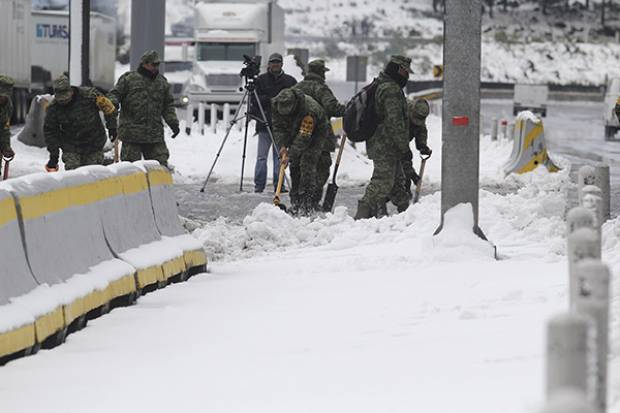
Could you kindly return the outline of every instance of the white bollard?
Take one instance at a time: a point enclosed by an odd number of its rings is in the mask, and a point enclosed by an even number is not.
[[[246,110],[246,106],[244,104],[243,106],[239,108],[239,110],[240,112],[238,117],[237,118],[238,120],[236,124],[238,131],[242,131],[244,129],[245,125],[245,118],[244,118]]]
[[[594,185],[598,187],[602,192],[602,223],[603,223],[609,219],[610,219],[610,197],[611,199],[610,190],[610,169],[609,165],[603,164],[597,164],[595,167],[595,180]]]
[[[213,133],[217,133],[217,112],[218,114],[217,105],[213,102],[210,106],[210,123],[209,127],[210,129]]]
[[[577,229],[567,237],[567,249],[569,272],[569,304],[570,308],[574,308],[578,296],[579,288],[576,267],[578,263],[588,258],[601,260],[601,239],[599,233],[594,229],[584,228]]]
[[[186,108],[186,132],[188,135],[191,134],[191,130],[193,122],[193,111],[194,109],[193,104],[189,103],[188,104]]]
[[[501,127],[503,139],[506,139],[513,138],[508,136],[508,121],[504,119],[501,122]]]
[[[230,121],[230,105],[229,103],[225,103],[223,106],[223,122],[227,129],[228,131],[228,128],[231,128]]]
[[[571,234],[580,228],[584,228],[597,229],[597,220],[596,216],[594,212],[586,208],[579,206],[571,209],[568,213],[566,218],[567,222],[567,235]]]
[[[515,130],[515,124],[514,122],[510,122],[508,125],[508,139],[513,140],[514,140]]]
[[[590,185],[595,185],[596,177],[596,172],[594,167],[589,165],[584,165],[578,170],[577,183],[579,200],[581,204],[581,192],[584,187]]]
[[[586,395],[582,392],[578,390],[570,388],[566,388],[557,391],[548,399],[547,403],[540,413],[595,413],[594,409],[588,401]]]
[[[494,117],[492,121],[492,127],[491,136],[491,140],[496,141],[498,140],[498,119]]]
[[[198,127],[201,134],[204,135],[205,119],[205,104],[204,102],[200,102],[198,106]]]
[[[586,185],[581,188],[579,195],[580,205],[594,212],[596,216],[597,220],[597,228],[600,232],[603,220],[602,195],[602,191],[597,186],[591,185]]]
[[[593,362],[591,354],[594,345],[592,333],[592,324],[588,317],[575,313],[566,313],[555,316],[548,322],[547,331],[546,366],[547,379],[546,383],[547,397],[551,398],[557,391],[567,388],[572,388],[581,391],[586,395],[592,395],[592,376]]]
[[[609,338],[610,279],[610,272],[608,266],[597,260],[587,259],[582,261],[577,265],[576,269],[579,286],[579,295],[577,299],[575,308],[578,313],[592,318],[595,328],[595,336],[596,348],[595,355],[596,365],[595,388],[595,405],[601,413],[606,412],[608,365]]]

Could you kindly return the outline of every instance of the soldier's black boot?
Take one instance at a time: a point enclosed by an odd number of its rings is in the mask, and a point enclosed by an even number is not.
[[[377,219],[387,216],[388,216],[387,207],[387,203],[385,202],[379,202],[377,206],[376,213],[376,215],[375,215]]]
[[[354,217],[355,220],[366,219],[371,218],[373,214],[372,213],[370,206],[365,202],[361,200],[358,203],[356,214]]]
[[[409,206],[409,203],[405,204],[397,205],[397,209],[398,213],[401,213],[407,210]]]

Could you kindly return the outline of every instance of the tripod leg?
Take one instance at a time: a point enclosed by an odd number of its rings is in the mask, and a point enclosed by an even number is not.
[[[247,90],[238,106],[234,117],[230,124],[231,125],[227,125],[227,130],[224,138],[216,155],[216,157],[204,182],[200,192],[204,192],[210,178],[217,162],[223,149],[226,142],[229,136],[233,126],[236,122],[239,116],[240,110],[244,103],[246,99],[250,99],[249,98]]]
[[[258,108],[259,108],[262,120],[265,125],[269,135],[272,143],[278,155],[278,158],[280,158],[279,152],[280,153],[279,148],[273,136],[271,128],[267,120],[266,115],[263,108],[257,93],[256,90],[252,90],[257,103]],[[285,173],[284,179],[289,188],[291,187],[287,176]]]
[[[249,110],[250,100],[248,96],[247,102],[245,122],[244,140],[242,158],[241,172],[240,185],[240,192],[243,192],[243,188],[244,170],[246,156],[247,144],[248,130],[250,117],[249,116]]]

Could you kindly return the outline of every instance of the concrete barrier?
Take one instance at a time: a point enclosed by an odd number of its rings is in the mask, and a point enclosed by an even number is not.
[[[140,167],[146,171],[149,185],[152,206],[157,227],[163,238],[168,240],[183,250],[185,263],[188,270],[192,273],[202,272],[206,271],[207,258],[201,243],[185,231],[178,216],[178,210],[174,193],[172,188],[173,182],[170,172],[156,161],[143,161],[135,163]]]
[[[100,195],[95,184],[95,180],[88,175],[77,171],[54,174],[37,174],[10,181],[10,189],[18,204],[19,217],[22,223],[27,258],[35,279],[50,286],[62,304],[65,326],[69,325],[78,318],[99,307],[103,306],[120,293],[130,293],[132,286],[134,269],[126,263],[114,258],[106,243],[102,228],[98,220],[95,204]]]
[[[4,189],[0,189],[0,260],[1,264],[0,269],[0,358],[28,349],[43,341],[53,334],[63,329],[64,325],[62,309],[52,291],[46,286],[40,286],[34,278],[29,268],[19,227],[16,205],[10,193]]]
[[[142,288],[155,284],[166,283],[169,279],[186,272],[186,267],[183,251],[174,244],[162,238],[157,228],[150,196],[146,172],[139,167],[127,162],[123,162],[107,167],[116,177],[111,180],[117,182],[114,196],[109,197],[113,202],[105,202],[104,223],[105,233],[111,248],[117,256],[137,269],[137,277],[138,286]],[[100,173],[89,167],[90,173]]]

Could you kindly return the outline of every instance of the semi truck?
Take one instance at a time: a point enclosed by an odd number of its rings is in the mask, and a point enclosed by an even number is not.
[[[67,11],[32,10],[32,0],[0,0],[0,70],[0,74],[10,75],[16,82],[13,99],[15,109],[13,123],[24,123],[30,102],[36,94],[50,93],[53,79],[68,71],[69,47],[69,16]],[[90,72],[93,85],[104,90],[112,88],[114,83],[116,47],[116,19],[99,13],[91,13],[90,46]]]
[[[284,53],[284,10],[273,0],[204,0],[195,2],[194,44],[195,52],[192,75],[186,83],[184,90],[184,102],[194,104],[202,102],[219,104],[228,103],[238,103],[243,95],[243,80],[240,74],[245,56],[262,56],[262,70],[266,70],[267,58],[273,52]]]

